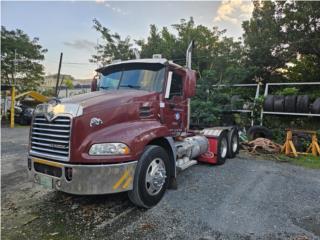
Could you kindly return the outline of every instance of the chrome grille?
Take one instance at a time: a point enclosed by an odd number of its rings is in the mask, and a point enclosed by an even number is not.
[[[70,117],[66,116],[58,116],[53,120],[49,122],[44,116],[35,116],[32,126],[31,137],[31,147],[30,154],[34,156],[44,157],[50,159],[64,161],[68,161],[69,157],[69,151],[71,127],[71,121]]]

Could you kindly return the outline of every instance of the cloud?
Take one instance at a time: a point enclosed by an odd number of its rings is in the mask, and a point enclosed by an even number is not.
[[[70,47],[77,49],[86,49],[91,51],[92,50],[93,50],[96,45],[96,43],[83,39],[78,39],[80,40],[75,40],[72,42],[63,42],[64,45]]]
[[[217,15],[214,19],[213,21],[215,22],[219,22],[226,21],[235,24],[241,23],[244,20],[249,19],[253,10],[253,5],[251,1],[235,0],[223,0],[217,11]]]
[[[110,9],[114,12],[118,13],[122,15],[128,15],[128,12],[123,10],[124,9],[120,9],[122,8],[112,6],[110,3],[105,3],[104,6]],[[103,0],[99,0],[97,1],[101,1]]]

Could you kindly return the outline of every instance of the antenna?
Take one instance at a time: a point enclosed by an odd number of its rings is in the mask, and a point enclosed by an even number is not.
[[[192,61],[192,51],[194,47],[194,40],[192,40],[189,45],[186,52],[186,67],[189,69],[191,69]]]

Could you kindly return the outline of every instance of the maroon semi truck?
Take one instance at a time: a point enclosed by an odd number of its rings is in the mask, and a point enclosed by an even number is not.
[[[176,188],[176,182],[177,170],[183,170],[195,164],[199,161],[214,164],[223,164],[227,157],[234,157],[238,151],[239,145],[238,131],[231,127],[221,127],[209,128],[198,131],[189,129],[190,109],[190,98],[195,95],[196,85],[196,72],[189,68],[185,68],[162,58],[123,61],[111,64],[96,70],[100,75],[99,80],[92,83],[92,92],[65,99],[53,101],[46,104],[38,105],[34,113],[30,133],[28,164],[29,175],[32,181],[45,187],[72,194],[82,195],[107,194],[127,191],[130,199],[133,203],[141,207],[150,208],[159,202],[163,196],[167,188]],[[187,55],[191,60],[191,55],[187,51]]]

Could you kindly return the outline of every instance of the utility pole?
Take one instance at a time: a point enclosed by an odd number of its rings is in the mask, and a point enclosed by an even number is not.
[[[60,58],[58,71],[57,78],[55,93],[55,95],[58,99],[58,90],[59,84],[60,74],[62,62],[63,54],[61,51]]]

